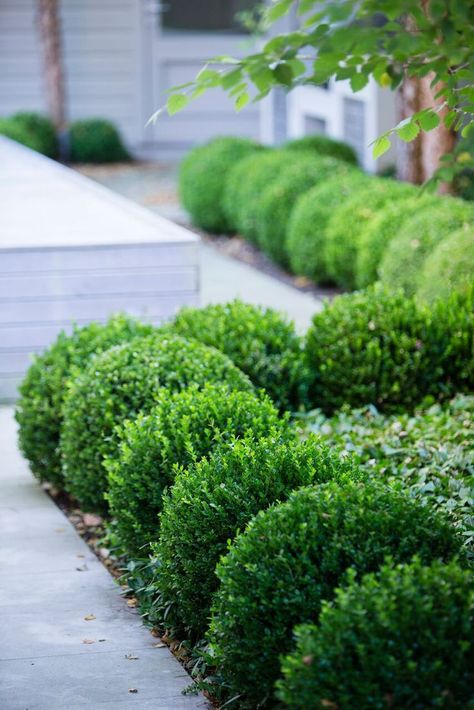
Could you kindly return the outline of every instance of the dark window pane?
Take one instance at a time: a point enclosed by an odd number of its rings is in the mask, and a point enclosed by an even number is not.
[[[176,30],[201,31],[225,31],[242,32],[246,31],[235,17],[237,13],[251,9],[258,4],[260,0],[162,0],[162,24],[165,29]]]

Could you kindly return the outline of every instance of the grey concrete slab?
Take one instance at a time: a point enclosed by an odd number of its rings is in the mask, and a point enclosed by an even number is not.
[[[0,709],[5,710],[68,710],[112,708],[149,710],[197,710],[208,706],[203,696],[183,695],[182,691],[191,684],[189,677],[167,648],[156,648],[157,641],[142,624],[137,611],[127,606],[115,581],[78,535],[67,519],[34,480],[16,448],[16,429],[11,408],[0,407],[0,629]],[[138,693],[129,693],[130,688],[136,689]]]

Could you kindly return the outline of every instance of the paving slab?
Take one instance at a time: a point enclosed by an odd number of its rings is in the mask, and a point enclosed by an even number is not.
[[[0,606],[0,710],[97,710],[111,708],[122,710],[204,710],[210,706],[202,695],[184,695],[182,691],[189,686],[191,679],[166,647],[156,648],[157,639],[144,627],[136,610],[127,606],[115,581],[78,535],[68,520],[33,478],[16,447],[16,429],[12,408],[0,407]]]

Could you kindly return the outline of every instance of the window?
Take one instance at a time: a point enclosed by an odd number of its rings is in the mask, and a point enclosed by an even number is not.
[[[163,0],[159,5],[161,9],[161,20],[164,30],[172,30],[202,32],[206,31],[221,32],[230,32],[245,33],[246,29],[242,26],[236,18],[236,14],[240,12],[250,10],[259,4],[258,0]]]

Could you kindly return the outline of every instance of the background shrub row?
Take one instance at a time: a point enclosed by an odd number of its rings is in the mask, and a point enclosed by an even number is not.
[[[431,302],[438,296],[435,284],[442,284],[443,293],[454,291],[464,293],[474,277],[471,255],[474,251],[473,206],[461,200],[422,193],[420,188],[393,180],[367,176],[358,168],[356,156],[349,146],[322,136],[308,136],[285,144],[279,149],[264,148],[248,141],[229,137],[216,139],[191,151],[182,164],[180,175],[180,191],[183,204],[196,225],[210,232],[230,234],[236,232],[258,246],[276,263],[319,284],[333,284],[348,290],[365,287],[379,280],[392,291],[401,288],[409,295],[416,294],[420,301]],[[444,243],[458,231],[453,251]],[[449,264],[446,255],[452,254]]]

